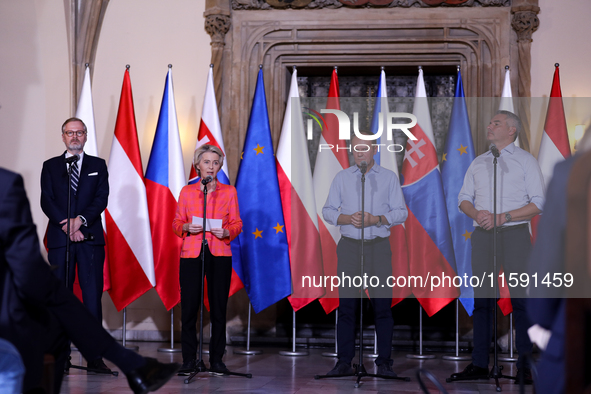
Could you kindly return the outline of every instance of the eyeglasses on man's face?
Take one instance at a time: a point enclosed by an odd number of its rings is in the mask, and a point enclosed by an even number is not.
[[[87,132],[83,130],[73,130],[71,131],[64,131],[63,134],[68,135],[66,136],[71,137],[74,135],[78,136],[76,137],[81,137],[85,135]]]

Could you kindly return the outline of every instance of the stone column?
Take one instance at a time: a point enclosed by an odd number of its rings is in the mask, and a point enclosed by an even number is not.
[[[225,34],[229,31],[231,23],[231,19],[228,1],[220,0],[208,0],[204,14],[205,20],[205,29],[211,37],[211,64],[213,64],[213,72],[214,86],[218,110],[220,111],[221,100],[222,96],[222,60],[225,43]]]
[[[71,67],[71,102],[72,114],[75,113],[79,95],[82,84],[85,71],[85,63],[91,65],[91,75],[94,70],[93,65],[95,59],[101,27],[109,0],[92,0],[81,2],[74,0],[69,3],[69,39]]]
[[[531,49],[532,35],[537,29],[539,25],[539,20],[537,16],[540,9],[537,5],[537,0],[517,0],[512,8],[513,19],[512,20],[512,26],[517,34],[518,58],[518,86],[519,108],[519,114],[524,125],[525,133],[520,136],[520,143],[522,148],[528,151],[530,150],[529,143],[531,116],[530,112],[531,82]]]

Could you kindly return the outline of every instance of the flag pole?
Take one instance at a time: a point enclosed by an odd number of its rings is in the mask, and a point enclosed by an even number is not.
[[[139,346],[133,345],[127,346],[126,343],[126,308],[127,307],[123,308],[123,318],[122,337],[122,345],[124,348],[136,351],[139,350]]]
[[[442,356],[442,360],[455,361],[464,361],[471,360],[471,356],[460,356],[459,353],[459,299],[456,299],[456,308],[455,315],[456,321],[455,344],[455,355],[450,355]]]
[[[518,358],[514,357],[514,337],[513,332],[514,334],[513,327],[513,313],[509,313],[509,356],[507,357],[499,357],[497,358],[501,361],[510,362],[517,362]]]
[[[338,309],[336,309],[335,312],[335,336],[334,334],[335,340],[335,348],[334,352],[326,352],[322,353],[323,358],[324,357],[337,357],[338,355],[338,347],[337,334],[338,314]]]
[[[364,356],[368,358],[376,358],[380,355],[378,355],[377,344],[377,332],[374,328],[374,344],[373,348],[374,352],[372,353],[365,354]]]
[[[250,348],[251,330],[251,313],[252,305],[249,301],[248,311],[247,334],[247,342],[246,349],[236,349],[232,352],[235,354],[246,355],[257,355],[262,353],[262,350],[251,350]]]
[[[294,309],[292,315],[293,316],[292,333],[292,350],[290,351],[280,351],[279,354],[283,356],[306,356],[309,354],[308,351],[304,350],[296,351],[296,313]]]
[[[174,345],[174,312],[172,307],[170,311],[171,326],[170,333],[171,333],[170,340],[170,348],[158,348],[157,350],[158,352],[173,353],[181,352],[181,348],[175,348]]]
[[[432,354],[426,355],[423,354],[423,309],[421,305],[419,303],[419,318],[420,316],[419,325],[419,354],[407,354],[406,357],[410,359],[432,359],[436,356]]]

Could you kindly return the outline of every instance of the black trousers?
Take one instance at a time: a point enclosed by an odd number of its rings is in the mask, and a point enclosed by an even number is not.
[[[94,317],[100,322],[102,322],[102,306],[101,301],[103,290],[103,269],[105,257],[104,245],[99,245],[87,244],[85,241],[77,243],[72,242],[70,245],[70,255],[68,281],[68,288],[72,291],[75,278],[75,268],[78,267],[78,276],[84,304]],[[66,251],[66,247],[48,249],[48,259],[51,265],[57,267],[53,272],[65,285],[66,281],[66,269],[65,265]]]
[[[391,310],[392,290],[386,283],[388,276],[392,275],[391,262],[392,256],[389,239],[385,238],[376,242],[364,245],[364,272],[367,276],[367,283],[375,320],[374,320],[377,334],[378,356],[375,362],[378,366],[387,363],[392,364],[391,354],[393,327],[393,319]],[[342,237],[337,247],[338,265],[337,271],[340,278],[351,277],[351,286],[345,282],[339,288],[339,312],[337,328],[338,358],[340,362],[351,363],[355,353],[355,330],[358,325],[355,312],[359,310],[360,294],[363,289],[359,284],[359,280],[355,284],[354,276],[362,277],[360,264],[361,250],[361,242]],[[370,277],[379,277],[379,283],[377,287],[371,286]]]
[[[213,256],[206,245],[205,252],[205,271],[210,309],[210,317],[212,328],[209,350],[209,363],[221,362],[226,344],[226,320],[227,304],[231,280],[232,268],[232,256]],[[195,359],[198,351],[197,331],[196,326],[198,319],[198,312],[201,305],[201,283],[202,257],[193,258],[180,258],[181,313],[182,326],[181,337],[183,361],[186,362]]]
[[[533,347],[526,330],[531,326],[525,308],[526,302],[526,291],[522,286],[512,287],[508,286],[508,280],[512,272],[518,275],[527,272],[527,264],[531,249],[530,235],[527,226],[515,228],[509,228],[497,234],[497,273],[503,266],[505,278],[505,284],[510,290],[516,329],[516,345],[519,355],[517,365],[518,369],[525,366],[525,355],[531,353]],[[490,346],[494,319],[493,315],[496,298],[490,282],[490,277],[486,276],[486,285],[481,287],[474,287],[475,294],[473,319],[474,335],[474,348],[472,354],[473,365],[484,368],[488,367]],[[484,275],[490,275],[493,271],[493,232],[483,230],[477,227],[471,237],[472,247],[472,263],[473,275],[480,278]]]

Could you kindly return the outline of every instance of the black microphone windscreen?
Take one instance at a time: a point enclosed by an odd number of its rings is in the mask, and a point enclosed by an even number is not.
[[[492,143],[490,147],[491,152],[495,158],[500,156],[500,153],[497,147],[493,144]]]

